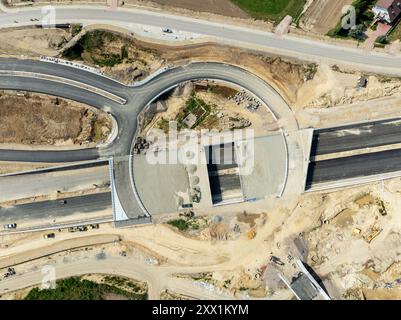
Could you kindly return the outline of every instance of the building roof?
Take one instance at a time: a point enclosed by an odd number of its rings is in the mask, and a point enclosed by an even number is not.
[[[291,287],[296,294],[299,299],[302,300],[313,300],[318,296],[319,292],[318,288],[316,287],[304,273],[300,272],[297,276],[293,278],[291,283]]]
[[[376,5],[378,7],[384,8],[386,9],[390,7],[393,3],[394,2],[396,1],[392,0],[379,0]]]
[[[391,22],[393,22],[401,13],[401,0],[379,0],[376,5],[376,7],[387,9]]]

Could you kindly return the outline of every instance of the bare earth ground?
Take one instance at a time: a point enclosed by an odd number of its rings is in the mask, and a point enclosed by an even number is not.
[[[141,134],[144,135],[153,128],[164,129],[159,125],[164,121],[175,121],[179,113],[184,109],[188,100],[192,92],[196,92],[196,97],[201,99],[209,105],[212,109],[210,114],[201,124],[196,127],[197,131],[203,129],[225,131],[237,128],[242,128],[245,122],[250,125],[246,127],[255,130],[255,136],[262,136],[279,129],[271,113],[265,108],[261,107],[257,110],[252,112],[248,110],[242,105],[237,105],[230,97],[234,95],[237,91],[219,84],[209,83],[209,85],[215,85],[223,91],[230,91],[229,98],[224,94],[207,90],[202,90],[196,89],[195,83],[188,83],[183,88],[175,89],[172,95],[166,100],[157,102],[164,104],[167,110],[159,112],[153,117],[148,125],[142,130]]]
[[[45,55],[50,56],[57,55],[59,50],[67,41],[71,39],[71,34],[65,30],[59,29],[46,29],[25,28],[21,29],[0,29],[0,55],[16,55],[14,54],[29,56],[27,57]]]
[[[362,90],[356,88],[358,77],[362,74],[349,70],[342,70],[326,65],[320,65],[312,80],[304,81],[310,69],[307,65],[292,61],[287,61],[230,47],[205,44],[172,47],[161,45],[146,43],[138,40],[134,40],[135,45],[142,51],[151,50],[151,54],[148,59],[158,58],[161,64],[182,64],[191,61],[218,61],[241,66],[260,76],[276,88],[291,105],[302,127],[334,125],[338,123],[376,119],[386,117],[399,116],[397,97],[401,98],[399,94],[401,83],[400,79],[370,75],[367,88]],[[376,101],[380,101],[381,110],[378,110]],[[147,56],[143,55],[145,62]],[[112,69],[109,74],[113,76]]]
[[[401,80],[397,78],[390,78],[372,75],[367,75],[369,80],[366,88],[357,90],[356,86],[360,73],[356,72],[339,70],[326,65],[320,65],[313,80],[309,81],[302,86],[298,92],[296,103],[292,106],[299,122],[302,127],[307,127],[311,125],[315,127],[333,126],[338,123],[354,122],[396,117],[400,115],[399,107],[401,99],[399,91],[401,84]]]
[[[324,280],[332,297],[354,299],[360,297],[353,291],[360,292],[369,299],[384,297],[392,299],[399,297],[399,285],[394,284],[394,289],[385,289],[384,284],[394,282],[401,277],[399,260],[401,220],[397,212],[400,202],[401,179],[392,179],[383,184],[379,183],[325,194],[308,194],[286,202],[280,201],[276,202],[273,209],[267,210],[265,214],[242,216],[239,212],[236,216],[224,215],[223,222],[217,224],[211,220],[190,236],[163,225],[144,226],[134,229],[115,229],[104,226],[97,232],[105,234],[120,234],[127,250],[139,250],[153,257],[162,266],[176,273],[177,279],[188,278],[199,286],[208,287],[209,292],[217,294],[233,294],[238,297],[260,297],[266,295],[271,298],[280,297],[291,298],[291,294],[280,284],[277,288],[274,282],[266,282],[258,275],[266,268],[273,268],[268,262],[271,254],[276,255],[288,266],[287,255],[298,256],[298,252],[292,241],[297,237],[302,238],[308,251],[307,261]],[[3,249],[1,256],[5,257],[13,253],[32,249],[38,254],[45,249],[46,243],[38,234],[26,235],[3,236],[2,243],[9,246]],[[72,236],[66,232],[64,236],[55,237],[57,242]],[[240,223],[240,233],[233,231],[232,226],[236,223]],[[163,269],[160,269],[160,285],[167,280],[162,277]],[[216,230],[220,230],[220,236],[216,236]],[[70,260],[75,254],[69,253]]]
[[[305,30],[320,34],[327,34],[328,31],[335,27],[338,22],[339,22],[342,15],[342,8],[346,5],[350,5],[352,2],[352,0],[338,0],[334,1],[330,0],[312,0],[312,3],[302,17],[301,22],[301,27]]]
[[[99,68],[104,74],[111,76],[115,79],[126,84],[131,84],[146,77],[163,66],[165,62],[163,58],[155,52],[146,47],[139,47],[132,39],[132,37],[122,36],[120,34],[111,32],[103,32],[103,30],[91,30],[90,28],[85,37],[97,37],[100,39],[97,47],[93,47],[90,51],[84,51],[81,55],[81,59],[83,63],[94,66],[97,66],[95,61],[101,61],[105,58],[104,53],[120,56],[123,49],[123,47],[126,53],[126,57],[121,59],[121,62],[113,66],[106,65]],[[68,57],[68,53],[64,52],[64,56]]]
[[[192,10],[194,11],[209,12],[216,14],[243,18],[247,18],[250,16],[248,14],[235,5],[229,0],[205,0],[201,1],[185,0],[153,0],[154,3],[164,6],[175,7]],[[126,1],[126,3],[145,3],[150,1],[146,1],[138,0],[140,1],[130,0]]]
[[[88,141],[88,146],[105,141],[110,133],[112,124],[108,116],[94,108],[78,103],[64,99],[52,97],[46,95],[27,93],[23,94],[12,91],[0,92],[0,143],[5,144],[36,145],[61,145],[65,146],[80,145]]]
[[[206,12],[233,17],[245,18],[249,18],[249,15],[231,2],[230,0],[204,0],[200,1],[186,0],[150,0],[152,1],[144,0],[125,0],[123,5],[137,4],[135,5],[158,6],[164,8],[179,8],[196,11],[202,12]],[[89,0],[79,0],[74,2],[89,3],[100,3],[105,4],[109,2],[106,0],[99,0],[93,1]],[[26,1],[14,0],[7,0],[7,4],[13,5],[25,2]],[[45,2],[64,2],[62,1],[55,1],[51,0]],[[120,7],[122,5],[122,1],[120,0],[119,3]],[[69,1],[63,1],[66,2],[71,2]]]
[[[107,41],[103,41],[103,45],[94,49],[89,52],[84,52],[81,57],[87,63],[93,65],[93,61],[98,60],[102,53],[107,52],[120,55],[123,45],[127,50],[127,57],[122,59],[122,63],[109,67],[102,67],[101,70],[106,74],[126,84],[130,84],[134,81],[141,79],[154,72],[163,66],[170,65],[182,65],[194,61],[217,61],[241,66],[249,70],[258,74],[274,86],[290,101],[295,101],[298,88],[304,83],[304,79],[310,71],[309,65],[299,62],[292,62],[262,54],[255,53],[232,47],[226,46],[221,46],[209,43],[180,46],[171,46],[154,43],[145,42],[114,31],[113,30],[112,36],[107,38]]]
[[[36,163],[18,162],[14,162],[0,161],[0,174],[11,173],[16,172],[29,171],[42,168],[49,167],[53,165],[54,167],[54,164],[50,163]]]

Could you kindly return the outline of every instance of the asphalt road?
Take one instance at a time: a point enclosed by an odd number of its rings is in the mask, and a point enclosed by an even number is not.
[[[32,64],[32,60],[24,60],[12,58],[0,58],[1,66],[0,70],[17,71],[23,71],[32,73],[45,74],[75,81],[86,84],[123,97],[124,98],[129,98],[125,95],[126,93],[125,86],[122,84],[110,78],[91,72],[83,72],[82,70],[59,64],[49,63],[36,61]]]
[[[107,105],[111,113],[117,121],[119,129],[118,137],[109,147],[82,150],[53,152],[49,151],[34,151],[0,150],[0,160],[52,162],[77,161],[113,156],[115,160],[114,168],[116,188],[124,209],[130,218],[134,218],[144,213],[139,200],[134,193],[135,178],[130,175],[130,162],[128,156],[131,151],[131,144],[137,131],[137,116],[145,106],[163,92],[183,82],[198,79],[211,79],[222,80],[234,83],[247,89],[252,92],[268,105],[277,118],[286,119],[289,124],[289,128],[296,130],[297,127],[286,103],[273,88],[257,77],[237,67],[216,63],[194,63],[185,66],[172,69],[160,75],[141,87],[132,87],[124,86],[114,81],[108,83],[111,92],[122,94],[127,98],[127,104],[123,106],[115,104],[111,101],[106,101],[99,103],[99,96],[86,91],[79,93],[80,99],[84,99],[91,105],[103,108]],[[401,142],[398,119],[388,121],[382,121],[371,124],[354,125],[331,129],[319,130],[315,146],[316,154],[324,154],[357,149]],[[311,164],[308,177],[308,185],[318,183],[399,170],[399,159],[396,154],[380,163],[384,159],[367,155],[357,158],[353,157],[320,162]],[[22,72],[28,69],[43,72],[51,70],[52,75],[60,76],[64,75],[64,66],[34,61],[24,61],[21,66]],[[54,81],[51,86],[31,83],[41,87],[42,92],[50,94],[62,94],[73,99],[77,99],[70,86]],[[86,83],[95,86],[99,80],[99,75],[79,70],[75,70],[69,77],[77,77],[82,73]],[[16,88],[22,86],[28,90],[25,81],[29,83],[37,80],[27,79],[22,81],[20,77],[9,77],[5,83],[9,87],[11,82]],[[12,65],[12,70],[19,70],[19,64],[14,61]],[[7,59],[0,59],[0,70],[3,63]],[[283,137],[283,148],[286,143]]]
[[[110,216],[112,203],[111,200],[111,192],[106,193],[103,193],[67,198],[67,203],[63,204],[58,200],[38,202],[14,206],[12,207],[0,207],[0,220],[3,224],[31,220],[35,219],[35,220],[64,217],[78,213],[86,213],[100,211],[110,209]]]
[[[39,150],[38,151],[32,150],[20,150],[4,149],[0,149],[0,160],[3,161],[37,162],[50,163],[58,163],[73,162],[89,160],[95,160],[99,158],[99,153],[97,148],[87,148],[89,149],[66,150],[61,151]]]
[[[296,58],[319,61],[323,60],[346,64],[351,64],[365,70],[401,75],[401,60],[399,55],[394,56],[381,53],[371,53],[358,49],[342,47],[337,44],[330,44],[312,40],[308,40],[290,36],[278,37],[271,33],[253,29],[195,19],[167,14],[141,10],[119,8],[115,10],[110,10],[105,8],[64,6],[56,6],[56,23],[85,23],[89,24],[104,23],[120,26],[121,25],[139,24],[158,27],[165,27],[218,38],[221,42],[225,42],[234,45],[239,44],[260,47],[267,51]],[[0,27],[6,27],[24,25],[31,25],[37,23],[29,20],[33,18],[42,21],[43,15],[40,8],[26,8],[28,9],[10,10],[0,15]]]
[[[57,90],[59,95],[90,104],[105,109],[106,103],[117,120],[119,131],[116,141],[108,148],[71,153],[69,160],[108,156],[126,157],[130,153],[131,143],[137,128],[136,117],[145,105],[162,92],[181,82],[194,79],[213,78],[229,81],[247,88],[270,106],[278,118],[292,119],[280,105],[286,105],[274,90],[255,76],[237,68],[219,64],[195,64],[171,70],[157,77],[144,86],[136,88],[126,87],[112,80],[106,80],[99,75],[58,65],[28,61],[1,60],[0,69],[47,73],[83,82],[121,96],[128,100],[127,106],[118,106],[109,101],[99,102],[99,96],[85,92],[76,92],[68,86],[59,83],[50,85],[48,94],[54,94]],[[76,8],[72,7],[57,7],[56,12],[57,23],[70,22],[92,23],[105,22],[116,25],[134,23],[162,27],[168,26],[171,28],[216,37],[232,44],[246,44],[263,46],[265,50],[298,58],[309,58],[316,61],[327,60],[357,66],[365,70],[401,75],[401,57],[378,53],[368,53],[360,50],[287,36],[281,39],[270,33],[228,25],[223,25],[199,20],[144,11],[123,9],[107,10],[96,8]],[[331,131],[321,132],[317,136],[316,154],[324,154],[399,142],[398,125],[381,123],[372,128],[368,126]],[[370,155],[318,162],[311,165],[310,176],[314,183],[355,176],[398,170],[398,155],[393,155],[381,166],[375,162],[382,157]],[[41,9],[29,8],[0,14],[0,27],[32,24],[30,18],[42,19]],[[121,161],[116,169],[117,191],[124,195],[123,203],[131,202],[133,196],[128,190],[133,187],[129,173],[129,161]],[[30,161],[42,161],[50,155],[40,152],[22,155],[17,152],[15,156],[19,159],[24,158]],[[27,88],[31,86],[28,79],[14,81],[5,78],[6,86]],[[0,159],[12,160],[12,150],[0,152]],[[41,84],[36,87],[47,92],[47,85]],[[357,164],[351,163],[351,159],[366,162]],[[296,122],[292,127],[296,129]]]
[[[401,119],[397,118],[360,124],[343,126],[339,127],[317,130],[314,133],[311,156],[315,156],[341,152],[381,146],[401,143]]]
[[[110,183],[109,167],[106,165],[91,168],[81,169],[76,168],[72,169],[66,168],[62,170],[50,172],[38,172],[21,175],[11,175],[0,177],[0,202],[44,196],[50,196],[55,195],[58,190],[64,193],[68,192],[72,192],[80,190],[89,190],[94,188],[94,185],[100,186],[104,186]]]
[[[366,177],[372,175],[401,171],[401,149],[396,149],[385,151],[365,154],[348,157],[312,162],[309,167],[308,175],[306,184],[308,189],[319,183],[333,182],[335,181],[360,177]]]
[[[70,162],[110,157],[114,157],[114,171],[117,193],[128,216],[133,218],[145,214],[134,192],[135,184],[134,177],[131,177],[129,156],[131,152],[131,148],[137,129],[137,117],[144,107],[164,92],[186,81],[205,79],[221,80],[233,83],[250,91],[269,107],[274,116],[286,123],[288,130],[297,130],[297,124],[289,107],[279,94],[273,88],[260,78],[238,67],[219,63],[193,63],[188,65],[171,69],[159,75],[144,85],[137,87],[125,86],[114,81],[106,81],[108,87],[104,88],[127,99],[127,103],[122,106],[90,92],[85,90],[77,92],[77,88],[60,82],[46,81],[51,83],[40,83],[44,80],[20,77],[4,77],[4,81],[0,81],[0,87],[37,91],[48,94],[62,96],[73,100],[84,101],[88,104],[111,113],[118,123],[118,133],[116,139],[108,146],[99,148],[70,151],[40,151],[0,150],[0,160],[9,161],[52,162]],[[97,87],[100,75],[77,69],[72,69],[70,73],[65,72],[65,66],[30,60],[19,61],[0,58],[0,70],[27,71],[45,74],[49,73],[54,76],[77,80],[82,76],[86,84]],[[286,142],[283,135],[281,148],[286,148]],[[284,164],[281,169],[287,170]]]
[[[1,88],[5,90],[17,90],[28,91],[47,94],[62,97],[93,106],[100,109],[107,105],[114,105],[114,102],[102,96],[74,86],[48,80],[17,76],[6,76],[0,75]],[[0,58],[0,69],[3,61]]]

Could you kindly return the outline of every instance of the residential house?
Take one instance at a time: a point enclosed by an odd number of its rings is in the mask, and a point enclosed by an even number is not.
[[[379,0],[376,5],[372,10],[374,13],[377,19],[381,20],[383,22],[390,24],[394,23],[400,16],[401,14],[401,0]]]

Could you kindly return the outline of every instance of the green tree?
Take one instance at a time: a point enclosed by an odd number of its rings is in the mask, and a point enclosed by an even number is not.
[[[359,40],[363,40],[365,36],[364,31],[364,25],[360,24],[358,25],[357,25],[352,28],[351,29],[349,33],[350,36],[354,38]]]

